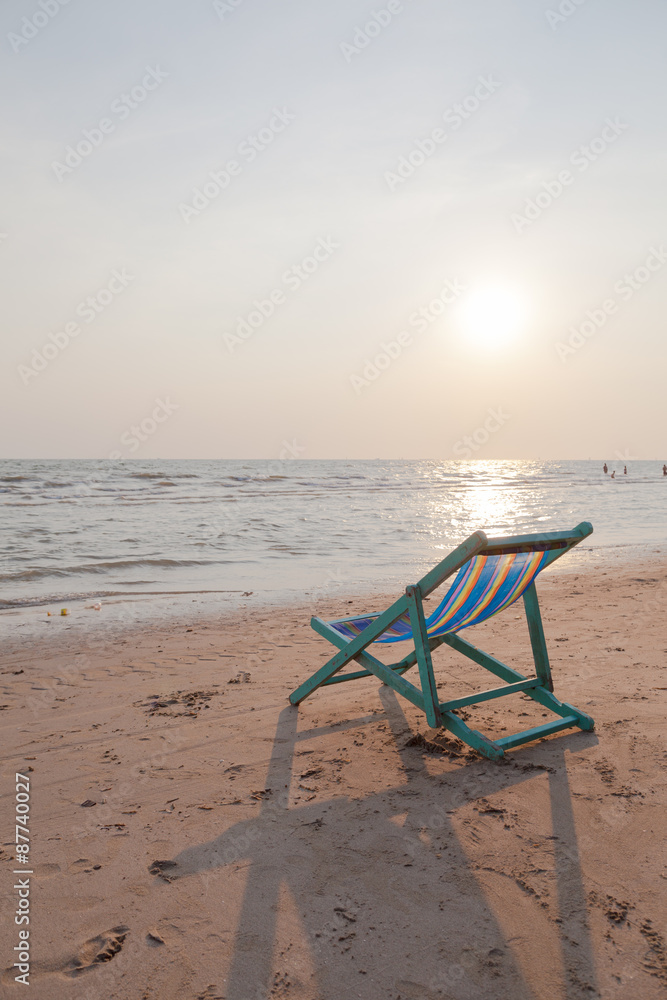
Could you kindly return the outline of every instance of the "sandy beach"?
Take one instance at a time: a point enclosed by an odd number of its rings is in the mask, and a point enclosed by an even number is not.
[[[170,626],[142,626],[99,637],[71,617],[51,621],[43,639],[7,643],[2,660],[3,859],[2,996],[23,996],[10,965],[19,930],[12,922],[18,896],[12,885],[14,772],[30,778],[30,995],[51,1000],[259,1000],[263,998],[405,1000],[636,998],[659,1000],[667,986],[664,865],[665,801],[664,743],[667,564],[656,561],[647,572],[547,574],[538,585],[557,695],[595,716],[595,733],[572,731],[517,749],[499,764],[484,760],[429,727],[418,711],[372,679],[322,689],[296,709],[287,704],[288,693],[330,655],[328,645],[309,628],[309,615],[382,608],[386,603],[324,599],[316,606],[256,610],[252,603],[216,622],[175,618]],[[468,639],[527,672],[531,657],[520,603],[503,615],[466,633]],[[465,710],[477,729],[497,735],[540,722],[541,708],[519,695]],[[451,697],[488,686],[488,675],[448,650],[434,655],[438,683]]]

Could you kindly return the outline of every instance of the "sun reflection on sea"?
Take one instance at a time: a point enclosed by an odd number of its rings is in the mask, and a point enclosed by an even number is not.
[[[444,496],[427,500],[428,510],[427,517],[431,524],[433,534],[443,541],[435,548],[446,549],[450,547],[452,536],[465,537],[477,530],[484,530],[488,536],[501,536],[517,532],[526,517],[526,501],[527,469],[508,469],[508,463],[496,461],[475,461],[474,477],[468,485],[449,490]]]

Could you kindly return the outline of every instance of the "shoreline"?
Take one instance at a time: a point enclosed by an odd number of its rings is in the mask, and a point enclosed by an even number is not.
[[[108,593],[100,589],[84,594],[68,595],[0,608],[0,641],[9,642],[16,637],[31,641],[38,638],[46,626],[54,631],[61,627],[93,635],[97,632],[108,635],[167,625],[175,619],[211,623],[254,608],[261,614],[273,610],[304,608],[309,620],[313,606],[331,600],[331,617],[337,616],[336,600],[345,605],[352,601],[354,613],[368,611],[368,602],[388,602],[400,596],[408,582],[407,578],[393,587],[385,580],[375,583],[356,580],[348,570],[341,579],[334,574],[323,584],[310,587],[244,591],[239,589],[174,590]],[[659,572],[667,565],[667,548],[659,542],[647,545],[608,546],[577,548],[543,572],[538,582],[539,589],[548,579],[591,574]],[[61,607],[67,607],[67,616],[60,616]],[[421,574],[431,567],[426,566],[417,571]],[[92,605],[100,603],[101,607],[96,611]]]

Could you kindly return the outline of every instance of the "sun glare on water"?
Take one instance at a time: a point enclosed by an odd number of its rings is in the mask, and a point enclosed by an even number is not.
[[[471,289],[462,302],[459,315],[466,338],[471,344],[490,350],[501,349],[512,342],[521,331],[525,323],[527,311],[525,301],[517,291],[498,285],[487,285]]]

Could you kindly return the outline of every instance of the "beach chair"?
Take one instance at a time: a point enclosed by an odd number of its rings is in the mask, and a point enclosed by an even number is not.
[[[313,616],[311,627],[340,650],[289,696],[295,706],[320,687],[374,675],[424,712],[430,727],[442,727],[486,757],[499,760],[511,748],[572,727],[593,730],[593,718],[555,697],[535,584],[538,573],[593,532],[592,524],[583,521],[572,530],[488,539],[482,530],[473,534],[381,614],[360,615],[328,621]],[[458,633],[505,610],[522,596],[535,666],[535,677],[528,678],[460,637]],[[468,727],[456,711],[464,707],[522,691],[557,716],[556,720],[493,740]],[[502,686],[440,702],[430,653],[443,643],[461,653],[506,682]],[[398,662],[386,665],[367,651],[372,643],[390,644],[409,640],[414,648]],[[453,582],[434,611],[426,617],[422,600],[454,575]],[[402,674],[417,665],[421,689],[408,681]],[[362,669],[339,674],[342,668],[355,661]]]

